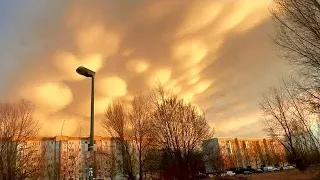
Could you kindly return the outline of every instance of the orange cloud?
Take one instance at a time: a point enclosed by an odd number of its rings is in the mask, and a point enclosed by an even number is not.
[[[217,102],[221,101],[230,103],[230,99],[236,99],[240,96],[231,93],[246,88],[241,97],[245,97],[248,102],[256,101],[259,93],[258,89],[267,85],[247,87],[254,82],[248,78],[263,76],[263,69],[274,70],[280,67],[271,63],[275,57],[267,44],[268,31],[268,8],[269,2],[246,0],[214,1],[210,0],[198,1],[192,0],[181,4],[176,1],[165,0],[161,1],[145,1],[122,3],[115,1],[84,1],[80,0],[65,4],[63,18],[54,19],[59,22],[51,26],[50,21],[44,21],[38,26],[33,28],[35,32],[40,29],[46,34],[45,38],[40,39],[51,46],[46,46],[30,57],[32,63],[31,67],[21,67],[22,74],[18,74],[7,97],[20,97],[30,99],[37,105],[37,114],[44,124],[50,124],[44,129],[53,129],[49,132],[54,135],[60,132],[62,121],[67,117],[72,118],[65,125],[64,132],[78,133],[70,127],[82,127],[88,123],[90,106],[90,81],[79,75],[74,70],[81,65],[96,71],[96,120],[113,100],[131,100],[135,93],[144,92],[160,82],[168,90],[189,102],[198,103],[198,106],[209,112],[206,117],[210,123],[214,121],[219,129],[223,128],[222,132],[235,131],[249,123],[254,123],[254,117],[259,115],[248,113],[238,118],[227,118],[214,116],[214,114],[230,114],[232,111],[211,112],[210,108]],[[56,17],[56,11],[52,11],[52,17]],[[246,122],[245,118],[253,119]]]
[[[126,65],[126,67],[129,71],[133,71],[137,73],[141,73],[147,70],[148,66],[147,61],[145,60],[133,59],[135,60],[129,60]]]
[[[164,84],[168,82],[170,80],[171,74],[171,70],[167,68],[164,68],[157,70],[154,72],[153,71],[149,79],[149,86],[153,87],[154,85],[155,87],[156,83]]]
[[[62,83],[57,83],[50,82],[46,83],[40,84],[35,84],[21,87],[20,96],[26,99],[30,99],[34,102],[37,107],[37,109],[48,112],[53,113],[51,112],[56,112],[62,109],[71,103],[73,99],[73,96],[71,91],[69,87]]]
[[[107,97],[112,97],[112,98],[125,96],[127,92],[127,85],[125,81],[119,77],[107,77],[103,79],[102,79],[97,82],[97,89],[99,92]]]

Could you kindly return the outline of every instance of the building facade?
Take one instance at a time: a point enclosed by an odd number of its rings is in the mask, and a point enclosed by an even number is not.
[[[43,166],[43,175],[45,179],[63,179],[84,180],[88,179],[88,152],[89,138],[84,137],[55,136],[57,137],[31,138],[24,144],[31,148],[26,148],[27,151],[34,151],[33,157],[30,157],[32,162],[40,162],[39,159],[41,159],[41,166]],[[115,163],[116,160],[114,154],[116,144],[116,140],[107,137],[95,136],[94,139],[95,146],[94,161],[94,166],[96,179],[120,179],[120,175],[117,171]]]
[[[285,162],[285,151],[282,145],[272,139],[266,138],[214,138],[205,141],[203,144],[203,150],[205,153],[206,171],[209,172],[215,170],[224,170],[234,168],[248,168],[246,167],[258,168],[262,166],[283,166]],[[30,162],[34,162],[34,165],[43,166],[43,179],[87,180],[89,175],[88,170],[88,153],[89,137],[83,137],[55,136],[57,137],[48,137],[28,139],[24,144],[28,147],[25,151],[38,152],[36,153],[31,153]],[[117,149],[117,140],[113,138],[94,136],[95,147],[94,160],[94,170],[96,179],[104,180],[109,179],[122,179],[119,167],[117,166],[117,162],[121,161],[121,157]]]
[[[285,162],[286,155],[283,146],[279,143],[269,138],[214,138],[204,142],[203,146],[206,156],[206,165],[207,171],[218,170],[223,170],[233,168],[258,168],[264,166],[283,166]]]

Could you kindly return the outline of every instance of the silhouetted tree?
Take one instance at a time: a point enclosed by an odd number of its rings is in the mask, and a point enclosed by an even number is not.
[[[163,149],[163,160],[170,160],[171,164],[165,163],[172,167],[172,173],[170,173],[175,179],[185,180],[192,177],[190,164],[193,160],[193,154],[198,151],[203,141],[211,137],[212,134],[209,126],[205,119],[204,114],[197,108],[190,104],[186,103],[181,99],[179,99],[175,96],[172,96],[164,92],[162,88],[159,88],[153,99],[154,113],[151,121],[152,133],[152,139],[156,142],[160,149]]]
[[[159,178],[162,167],[161,169],[161,165],[163,158],[162,160],[163,155],[163,151],[161,149],[148,146],[150,147],[145,152],[144,157],[145,155],[144,162],[144,172],[150,176],[150,178]]]
[[[271,10],[272,16],[276,23],[277,31],[275,38],[275,42],[281,49],[285,58],[290,62],[299,67],[302,74],[303,81],[298,83],[298,87],[305,92],[308,97],[305,99],[311,106],[315,112],[320,113],[320,22],[320,2],[317,0],[275,0],[274,5]]]
[[[151,103],[149,97],[140,95],[136,95],[138,96],[135,96],[131,103],[131,108],[129,112],[129,124],[131,128],[130,134],[132,137],[133,143],[135,146],[136,151],[137,149],[138,158],[139,180],[143,180],[144,178],[144,164],[146,151],[148,151],[150,147],[149,147],[152,140],[149,137],[151,136],[151,132],[150,123],[152,112],[152,108],[150,108]]]
[[[41,173],[43,166],[41,164],[42,160],[40,154],[41,153],[40,149],[36,148],[31,144],[30,145],[27,141],[36,136],[38,131],[38,126],[37,122],[34,118],[34,107],[31,102],[24,100],[14,103],[0,103],[0,179],[4,180],[29,179],[41,179]]]
[[[120,162],[118,159],[116,160],[117,164],[123,175],[127,177],[128,180],[134,180],[136,175],[135,170],[135,151],[131,143],[132,138],[128,136],[128,109],[124,104],[120,102],[116,102],[108,107],[105,113],[104,118],[102,121],[102,125],[107,132],[113,137],[115,137],[116,144],[117,150],[115,153],[120,155],[121,159]]]
[[[113,144],[102,144],[101,146],[97,147],[97,151],[96,154],[97,158],[95,159],[99,159],[99,161],[95,161],[99,164],[97,168],[99,170],[107,172],[106,176],[112,180],[116,178],[117,173],[116,169],[116,165],[119,164],[121,165],[123,163],[118,159],[117,158],[116,149],[111,145]],[[112,139],[109,141],[113,141]]]
[[[223,157],[223,155],[220,151],[220,149],[217,143],[213,143],[212,140],[205,140],[202,145],[202,149],[204,157],[204,160],[207,167],[208,172],[219,171],[225,170],[225,165]],[[221,147],[221,149],[226,149],[226,147]]]
[[[310,115],[304,104],[300,102],[299,93],[296,93],[292,87],[289,83],[283,80],[279,88],[274,87],[270,89],[270,93],[263,96],[261,103],[261,108],[264,114],[264,118],[261,120],[266,132],[274,139],[282,144],[290,155],[296,163],[306,160],[307,155],[308,155],[312,152],[320,153],[318,147],[319,143],[312,130],[311,131]]]

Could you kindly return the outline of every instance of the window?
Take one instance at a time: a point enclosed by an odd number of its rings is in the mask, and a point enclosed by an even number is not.
[[[246,149],[250,147],[249,144],[248,140],[247,142],[246,140],[244,143]]]
[[[233,153],[232,148],[232,143],[229,141],[227,141],[227,151],[230,155],[231,154]]]
[[[75,157],[73,156],[69,156],[69,159],[75,159]]]

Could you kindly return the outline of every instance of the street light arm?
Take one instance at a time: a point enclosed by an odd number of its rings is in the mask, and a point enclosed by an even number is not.
[[[89,69],[82,66],[81,66],[77,68],[76,71],[77,73],[83,76],[88,77],[94,77],[95,76],[95,72]]]

